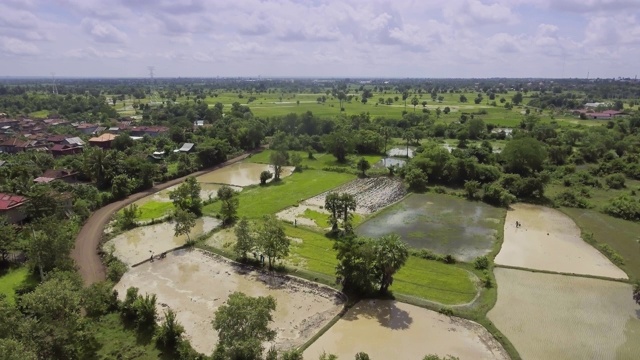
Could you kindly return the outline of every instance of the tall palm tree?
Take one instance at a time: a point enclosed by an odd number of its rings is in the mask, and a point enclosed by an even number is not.
[[[375,245],[376,263],[377,270],[380,275],[380,292],[382,293],[387,292],[389,287],[393,282],[393,275],[403,266],[404,266],[409,256],[409,252],[406,245],[397,234],[390,234],[379,238]]]

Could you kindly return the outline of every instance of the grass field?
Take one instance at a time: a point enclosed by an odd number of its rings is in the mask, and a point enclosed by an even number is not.
[[[569,208],[562,208],[561,210],[572,218],[584,233],[592,233],[595,241],[601,244],[607,244],[623,257],[625,264],[619,267],[627,273],[631,279],[640,280],[640,224],[620,219],[592,210]]]
[[[25,267],[21,267],[16,269],[10,269],[1,276],[0,277],[0,294],[6,296],[8,302],[14,305],[15,301],[15,291],[17,287],[24,283],[32,283],[37,284],[35,277],[30,276],[28,269]]]
[[[147,334],[141,334],[134,329],[129,329],[125,328],[121,321],[118,313],[112,313],[95,320],[92,325],[96,331],[96,339],[100,347],[97,353],[96,360],[119,359],[130,359],[149,360],[164,359],[168,360],[172,358],[169,353],[164,355],[155,346],[155,342],[153,338]]]
[[[28,115],[34,118],[45,119],[49,116],[49,110],[39,110],[41,111],[32,112]]]
[[[593,205],[595,210],[602,211],[605,205],[612,199],[622,195],[629,195],[632,190],[640,191],[640,181],[627,178],[625,182],[625,188],[619,189],[611,189],[607,187],[603,177],[598,177],[604,187],[600,189],[589,187],[591,197],[586,199],[589,204]],[[570,187],[566,187],[557,181],[546,186],[545,191],[545,195],[550,198],[554,198],[558,193],[572,189]]]
[[[138,208],[139,213],[138,214],[137,220],[141,220],[143,221],[150,220],[164,216],[171,212],[174,208],[173,203],[171,202],[153,201],[153,200],[145,203]]]
[[[303,160],[301,164],[302,168],[319,170],[330,167],[349,169],[353,170],[354,173],[358,173],[356,164],[359,159],[363,157],[372,165],[382,159],[382,156],[376,155],[349,155],[347,163],[339,163],[333,155],[326,153],[313,153],[314,159],[308,159],[308,153],[303,151],[291,151],[288,153],[299,153]],[[248,160],[255,163],[265,164],[269,164],[272,150],[266,150],[254,155]]]
[[[467,271],[454,265],[447,265],[440,262],[426,260],[411,256],[404,267],[394,276],[394,283],[389,289],[393,292],[421,298],[432,301],[450,305],[464,303],[472,300],[476,294],[476,289],[474,284],[471,280]],[[286,231],[287,235],[294,238],[302,239],[302,243],[292,242],[290,261],[299,266],[311,271],[334,277],[337,262],[333,248],[333,241],[322,234],[306,229],[286,225]]]
[[[485,93],[482,101],[478,104],[473,103],[478,93],[473,92],[457,93],[442,93],[437,96],[443,96],[442,101],[434,100],[426,93],[417,96],[420,104],[414,108],[411,104],[412,94],[407,100],[406,106],[399,93],[394,90],[389,90],[382,93],[374,93],[365,105],[360,100],[360,94],[353,86],[348,90],[348,94],[353,96],[352,101],[343,103],[344,112],[340,111],[339,100],[325,93],[282,93],[275,89],[270,93],[252,93],[244,92],[241,96],[236,92],[228,92],[220,89],[215,92],[217,96],[207,97],[204,101],[211,106],[219,102],[224,105],[224,112],[228,112],[234,102],[249,106],[254,115],[261,117],[283,116],[292,113],[302,114],[311,111],[314,115],[322,117],[334,117],[343,114],[348,116],[363,113],[368,113],[373,117],[401,118],[403,111],[420,113],[423,109],[422,101],[428,102],[425,108],[430,109],[432,118],[436,118],[436,109],[450,107],[451,111],[448,115],[443,113],[436,120],[446,122],[457,121],[461,113],[475,113],[476,117],[494,125],[512,127],[518,126],[527,107],[526,105],[515,106],[509,111],[500,100],[503,96],[508,103],[517,92],[511,90],[506,94],[496,94],[496,107]],[[592,120],[580,120],[574,116],[545,110],[541,115],[541,122],[546,123],[556,122],[560,126],[565,127],[601,125],[604,121]],[[132,107],[133,100],[127,100],[118,103],[114,107],[121,115],[133,115],[137,112]],[[395,101],[390,105],[378,104],[379,98],[393,98],[397,96],[401,98]],[[524,94],[523,104],[527,104],[530,100],[533,93]],[[182,103],[194,100],[181,97],[176,99],[177,103]],[[323,96],[327,97],[325,103],[318,103],[317,98]],[[465,95],[469,101],[463,103],[459,101],[461,95]],[[150,101],[146,99],[136,100],[143,104]],[[256,100],[248,102],[252,95]],[[479,110],[487,113],[478,114]]]
[[[287,207],[294,205],[303,200],[331,189],[354,179],[354,175],[349,174],[329,172],[314,170],[305,170],[305,171],[293,174],[276,183],[269,183],[264,186],[254,186],[245,188],[239,195],[239,202],[238,217],[259,218],[267,214],[274,214]],[[212,215],[219,212],[221,204],[218,201],[204,207],[204,213]]]

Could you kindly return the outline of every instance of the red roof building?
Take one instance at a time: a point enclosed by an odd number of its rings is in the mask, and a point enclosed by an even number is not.
[[[0,193],[0,216],[5,216],[9,223],[17,223],[25,219],[26,215],[24,211],[24,204],[29,200],[25,197],[11,194],[4,193]]]

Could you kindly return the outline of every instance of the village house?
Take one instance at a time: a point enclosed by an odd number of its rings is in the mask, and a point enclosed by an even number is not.
[[[135,126],[130,128],[130,135],[133,137],[148,135],[151,137],[155,137],[160,136],[166,134],[169,130],[169,128],[164,126]]]
[[[73,144],[73,145],[61,143],[62,144],[56,144],[50,147],[49,152],[55,157],[70,155],[81,153],[83,151],[83,147]]]
[[[24,206],[28,200],[26,197],[10,194],[4,193],[0,193],[0,216],[4,216],[8,222],[14,224],[23,221],[26,217]]]
[[[82,123],[75,126],[75,128],[80,132],[87,135],[94,134],[95,134],[99,127],[99,124]]]
[[[118,135],[106,133],[94,138],[89,139],[89,143],[90,145],[99,147],[104,149],[108,149],[111,148],[111,144],[113,141],[117,136]]]
[[[45,150],[46,148],[44,145],[40,144],[35,140],[23,140],[16,138],[9,138],[0,143],[0,152],[10,153],[13,154],[30,150]]]
[[[52,169],[48,169],[39,177],[33,180],[37,183],[48,183],[55,180],[60,180],[67,183],[75,183],[77,180],[77,173],[72,170],[66,169],[58,169],[56,170]]]

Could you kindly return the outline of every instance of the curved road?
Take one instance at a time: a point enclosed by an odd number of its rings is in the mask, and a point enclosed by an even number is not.
[[[249,154],[245,154],[236,157],[214,167],[163,183],[157,185],[147,190],[132,195],[122,200],[111,203],[99,209],[92,214],[85,223],[77,236],[74,248],[71,253],[72,258],[78,266],[78,270],[86,286],[106,279],[106,272],[101,258],[98,253],[98,247],[102,239],[104,229],[114,213],[126,206],[144,197],[172,186],[183,182],[189,176],[198,176],[243,160],[251,155]]]

